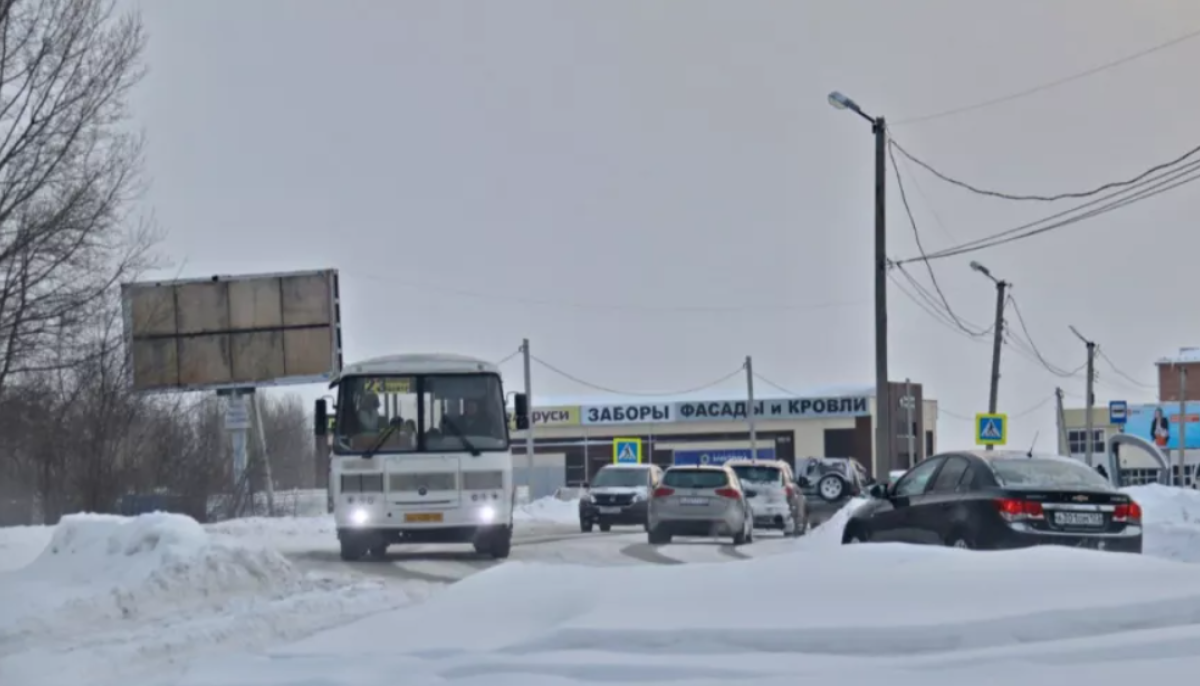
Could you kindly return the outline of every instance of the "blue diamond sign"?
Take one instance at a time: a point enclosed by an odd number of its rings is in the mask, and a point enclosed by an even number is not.
[[[1007,440],[1007,415],[998,413],[981,413],[976,415],[976,444],[981,445],[1005,445]]]

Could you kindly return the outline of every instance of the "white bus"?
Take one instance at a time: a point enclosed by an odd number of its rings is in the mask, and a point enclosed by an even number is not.
[[[464,356],[445,354],[410,354],[376,358],[346,366],[329,386],[338,390],[333,422],[324,398],[316,402],[315,431],[319,436],[332,432],[329,490],[343,560],[358,560],[365,556],[384,557],[390,544],[405,542],[472,543],[477,552],[504,559],[510,554],[515,493],[505,397],[498,368],[492,363]],[[528,407],[524,394],[514,394],[514,412],[520,429],[527,425]]]

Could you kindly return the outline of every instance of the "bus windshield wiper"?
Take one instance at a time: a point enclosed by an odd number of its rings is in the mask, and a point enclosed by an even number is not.
[[[395,417],[390,420],[388,424],[372,446],[362,454],[362,459],[371,459],[377,453],[396,430],[402,426],[403,422],[399,417]]]
[[[467,438],[455,421],[448,416],[442,416],[442,424],[450,429],[453,434],[462,442],[472,456],[477,456],[481,455],[481,451],[470,441]]]

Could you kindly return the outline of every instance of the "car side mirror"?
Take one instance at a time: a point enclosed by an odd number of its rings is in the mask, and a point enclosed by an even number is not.
[[[515,393],[513,403],[514,408],[513,410],[515,426],[517,430],[528,430],[530,423],[528,397],[525,393]]]
[[[314,416],[314,434],[317,436],[325,436],[328,432],[328,408],[326,400],[323,397],[315,401]]]
[[[809,488],[811,484],[809,480],[806,476],[798,476],[796,479],[796,484],[801,488]]]
[[[888,490],[887,486],[878,483],[871,486],[869,490],[869,494],[872,498],[879,499],[886,499],[888,496]]]

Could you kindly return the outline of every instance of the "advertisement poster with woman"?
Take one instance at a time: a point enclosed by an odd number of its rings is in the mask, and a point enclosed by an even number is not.
[[[1163,450],[1177,450],[1179,445],[1179,403],[1167,403],[1165,404],[1151,404],[1129,407],[1128,419],[1124,429],[1125,433],[1138,436],[1147,439]],[[1186,449],[1200,448],[1200,403],[1188,403],[1186,407],[1187,414],[1185,427]]]

